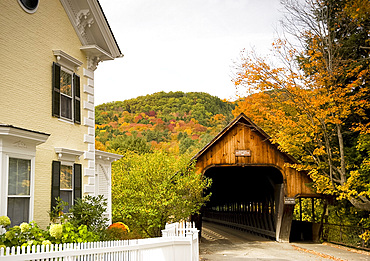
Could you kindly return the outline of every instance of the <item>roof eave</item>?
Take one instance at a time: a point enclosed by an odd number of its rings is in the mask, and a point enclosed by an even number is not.
[[[111,60],[116,58],[123,57],[119,47],[98,0],[76,0],[72,1],[68,0],[59,0],[64,8],[69,19],[82,45],[81,49],[82,51],[85,47],[96,46],[98,50],[103,50],[103,52],[93,52],[100,61]],[[87,52],[86,55],[91,55],[91,52]]]

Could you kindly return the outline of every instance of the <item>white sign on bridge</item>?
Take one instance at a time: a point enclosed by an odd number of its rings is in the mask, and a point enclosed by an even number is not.
[[[235,156],[240,157],[247,157],[251,156],[251,151],[249,150],[235,150]]]
[[[296,203],[295,202],[295,198],[293,197],[284,197],[284,204],[291,205],[295,205]]]

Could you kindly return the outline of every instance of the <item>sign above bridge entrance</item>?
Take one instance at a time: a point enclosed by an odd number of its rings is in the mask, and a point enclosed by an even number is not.
[[[295,205],[296,203],[295,202],[295,198],[293,197],[284,197],[284,204],[289,205]]]
[[[247,157],[251,156],[251,151],[249,150],[235,150],[235,156],[243,157]]]

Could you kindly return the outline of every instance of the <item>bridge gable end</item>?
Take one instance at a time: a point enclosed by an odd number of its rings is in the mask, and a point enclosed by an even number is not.
[[[193,157],[196,161],[196,168],[199,173],[204,173],[206,169],[215,166],[268,166],[277,168],[282,173],[285,189],[285,195],[291,197],[298,195],[313,195],[312,189],[306,185],[313,182],[305,172],[300,172],[292,168],[288,167],[286,163],[294,164],[298,162],[292,156],[279,150],[278,145],[272,143],[269,135],[268,135],[249,118],[242,113],[232,121],[209,143]]]

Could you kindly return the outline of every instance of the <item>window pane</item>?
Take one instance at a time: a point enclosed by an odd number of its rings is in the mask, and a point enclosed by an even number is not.
[[[8,195],[30,195],[30,180],[31,166],[31,162],[32,161],[28,160],[13,158],[9,158],[9,165],[8,188]]]
[[[60,89],[61,93],[65,94],[71,97],[72,97],[72,75],[62,70],[60,74]]]
[[[60,183],[60,189],[72,189],[72,166],[69,166],[61,165]]]
[[[8,204],[7,215],[10,219],[11,221],[11,225],[13,226],[21,224],[23,222],[29,222],[29,205],[30,199],[28,198],[15,198],[9,197],[8,200]]]
[[[61,116],[65,118],[72,119],[72,98],[66,96],[62,94],[61,97]]]
[[[68,213],[69,209],[72,205],[72,191],[60,191],[60,198],[64,201],[70,204],[64,208],[63,211],[64,213]]]

